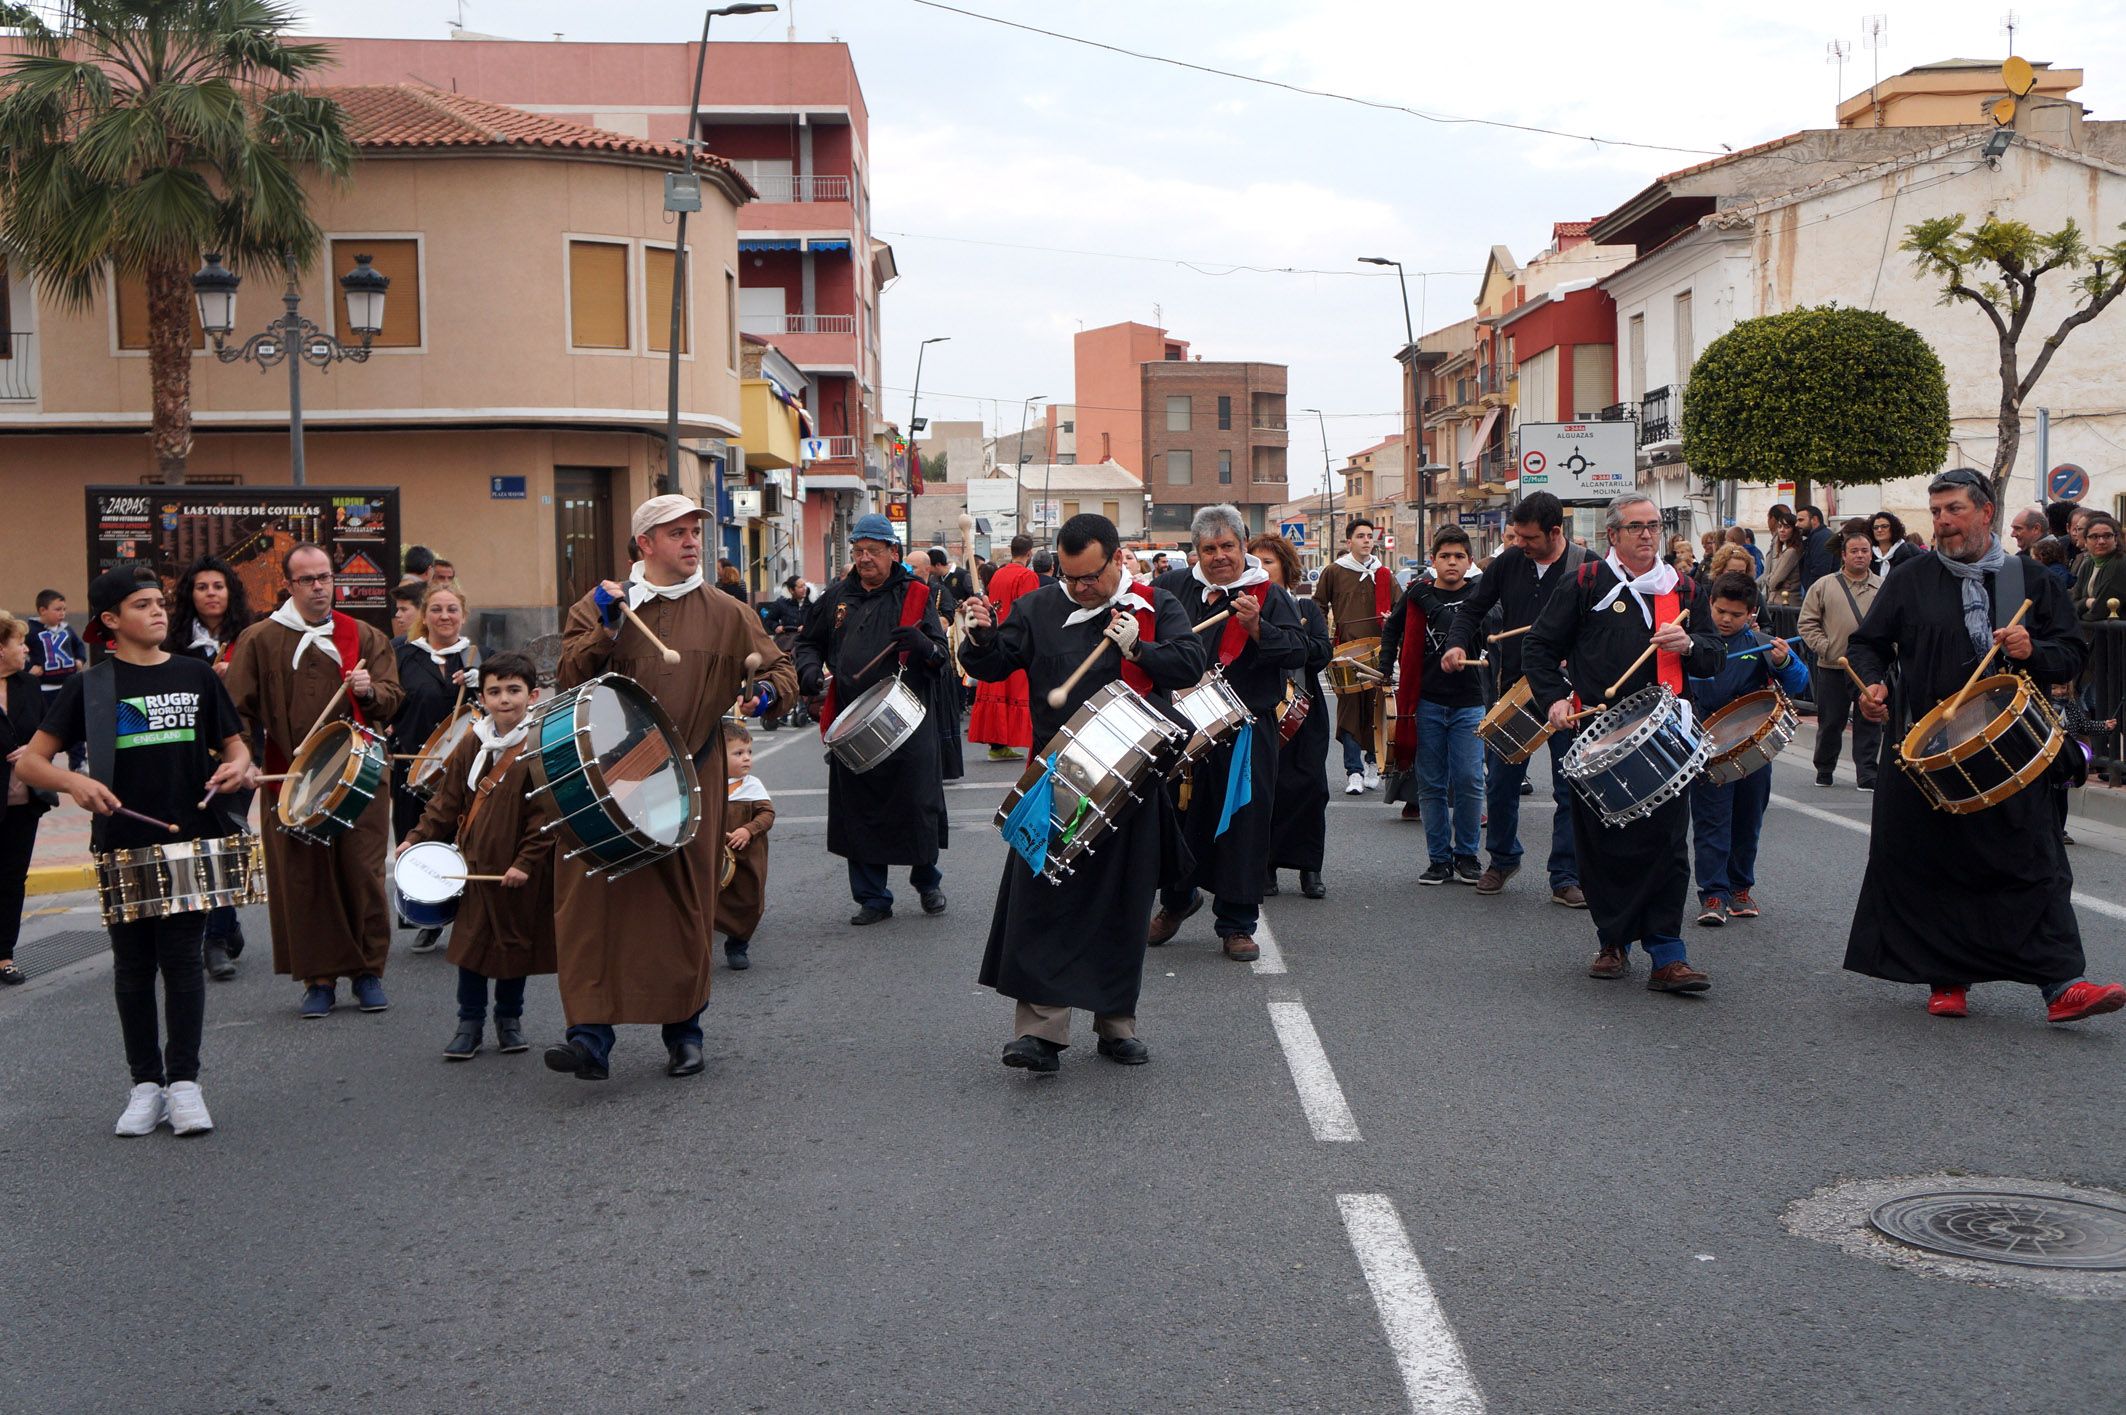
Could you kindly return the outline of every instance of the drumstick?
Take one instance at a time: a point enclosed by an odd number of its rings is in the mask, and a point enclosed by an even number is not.
[[[1604,695],[1604,699],[1613,698],[1625,682],[1639,670],[1656,652],[1656,646],[1650,642],[1646,648],[1615,683],[1611,685]],[[1689,610],[1686,608],[1680,612],[1676,620],[1670,623],[1681,624],[1688,618]]]
[[[1869,686],[1851,666],[1846,658],[1842,656],[1837,660],[1837,666],[1846,673],[1858,689],[1864,693]]]
[[[623,597],[618,602],[626,617],[650,642],[658,651],[664,663],[668,665],[677,665],[681,660],[680,654],[665,644],[641,619],[635,610]]]
[[[756,651],[747,655],[744,661],[744,671],[749,676],[758,671],[764,661],[762,656]]]
[[[1797,635],[1782,639],[1774,639],[1766,643],[1753,645],[1748,648],[1729,653],[1726,657],[1730,660],[1762,652],[1770,647],[1772,643],[1782,643],[1793,644],[1802,642],[1801,636]]]
[[[873,668],[890,654],[896,651],[897,645],[890,643],[864,665],[850,676],[855,679],[859,679],[869,673]]]
[[[162,829],[173,835],[179,833],[179,826],[122,806],[114,807],[113,814],[133,820],[140,823]]]
[[[1996,640],[1973,672],[1971,676],[1955,696],[1945,717],[1953,717],[1960,708],[1965,698],[1985,674],[2000,648],[2000,643]],[[2026,598],[2021,603],[2014,615],[2004,629],[2011,629],[2017,626],[2033,602]]]
[[[1530,624],[1522,627],[1505,631],[1487,636],[1487,642],[1496,642],[1530,632],[1534,624]]]
[[[347,680],[343,678],[335,692],[306,734],[305,739],[317,732],[333,714],[347,691]]]
[[[210,782],[207,788],[206,793],[197,804],[197,809],[204,810],[217,793],[217,788]]]
[[[1202,621],[1192,626],[1191,632],[1200,632],[1219,623],[1230,615],[1231,611],[1229,607],[1213,614]]]
[[[494,874],[466,874],[464,875],[437,875],[436,878],[456,881],[475,882],[503,882],[507,876]]]
[[[297,774],[290,772],[273,775],[262,775],[256,778],[257,783],[278,783],[292,778]]]
[[[1071,691],[1084,675],[1094,666],[1101,656],[1115,642],[1104,636],[1079,666],[1066,679],[1062,684],[1048,693],[1047,700],[1050,708],[1060,708],[1067,699]]]

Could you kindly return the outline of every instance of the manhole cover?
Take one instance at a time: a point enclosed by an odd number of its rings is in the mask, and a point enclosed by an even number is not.
[[[2126,1272],[2126,1209],[2084,1200],[2007,1191],[1924,1192],[1895,1198],[1874,1207],[1869,1222],[1878,1232],[1901,1243],[1946,1256],[2038,1268]]]

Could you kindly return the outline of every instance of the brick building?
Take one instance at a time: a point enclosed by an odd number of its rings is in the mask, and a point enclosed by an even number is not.
[[[1144,486],[1152,501],[1150,531],[1156,539],[1185,533],[1193,513],[1204,506],[1228,501],[1242,508],[1252,532],[1264,529],[1269,509],[1287,500],[1286,366],[1252,361],[1214,362],[1161,360],[1140,365]],[[1079,393],[1080,428],[1085,427],[1085,394]]]

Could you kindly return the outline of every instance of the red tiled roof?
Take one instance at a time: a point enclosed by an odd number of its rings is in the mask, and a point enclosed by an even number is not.
[[[1553,238],[1586,236],[1595,223],[1594,219],[1580,221],[1553,222]]]

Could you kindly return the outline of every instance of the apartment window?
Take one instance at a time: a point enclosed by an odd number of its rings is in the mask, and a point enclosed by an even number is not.
[[[1074,421],[1063,421],[1059,423],[1059,432],[1067,435],[1074,434]],[[0,296],[4,296],[4,291],[0,291]]]
[[[577,349],[629,349],[628,247],[621,243],[576,240],[569,242],[570,320],[570,344]]]
[[[1230,430],[1232,423],[1232,398],[1228,395],[1219,395],[1217,399],[1218,430]]]
[[[340,276],[355,268],[357,255],[370,256],[372,267],[391,281],[386,300],[384,328],[372,341],[373,348],[418,348],[424,343],[423,336],[419,242],[412,238],[334,237],[328,242],[326,272],[331,282],[333,321],[344,320],[345,310],[337,285]]]
[[[11,341],[12,325],[7,266],[4,256],[0,256],[0,359],[11,357],[12,351]]]
[[[1647,390],[1645,327],[1644,314],[1632,314],[1628,322],[1627,335],[1628,384],[1625,397],[1630,400],[1642,399]]]
[[[1166,483],[1170,485],[1187,485],[1193,481],[1193,461],[1192,452],[1188,450],[1170,450],[1164,454],[1166,467]]]
[[[113,273],[119,348],[125,350],[145,350],[148,346],[148,300],[144,273]],[[197,306],[188,285],[184,301],[191,333],[191,347],[196,351],[206,348],[205,336],[198,323]]]
[[[1675,363],[1671,385],[1680,386],[1687,380],[1695,356],[1694,333],[1692,326],[1692,292],[1686,291],[1674,296],[1674,341]]]
[[[739,288],[737,275],[726,269],[724,283],[727,332],[727,355],[729,368],[736,371],[740,365]]]
[[[1119,502],[1114,500],[1106,500],[1101,503],[1102,507],[1101,515],[1119,527],[1120,521]]]
[[[1286,481],[1286,447],[1257,446],[1252,449],[1251,482],[1258,485],[1280,483]]]
[[[1170,432],[1187,432],[1191,430],[1192,412],[1191,398],[1187,395],[1167,396],[1165,402],[1166,416],[1165,429]]]
[[[1061,503],[1061,518],[1066,521],[1080,515],[1080,502],[1074,501],[1065,501]]]
[[[1218,480],[1220,484],[1230,484],[1232,480],[1232,454],[1230,450],[1220,450],[1218,461]]]
[[[675,254],[672,249],[644,246],[644,271],[646,346],[652,352],[669,353],[670,340]],[[691,299],[682,302],[680,333],[680,353],[691,354]]]

